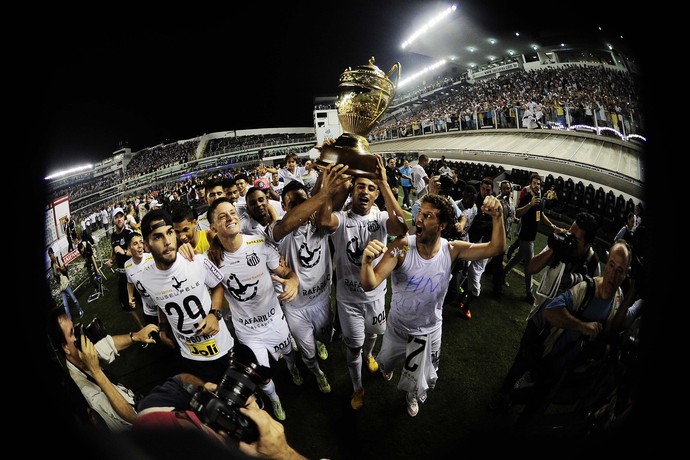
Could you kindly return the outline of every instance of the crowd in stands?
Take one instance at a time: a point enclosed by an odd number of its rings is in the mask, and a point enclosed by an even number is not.
[[[644,130],[643,109],[640,96],[640,83],[633,74],[606,68],[571,64],[561,67],[510,73],[459,86],[456,91],[438,92],[427,98],[425,104],[409,105],[410,109],[401,113],[390,114],[371,132],[371,137],[376,140],[407,135],[411,125],[426,126],[437,125],[436,131],[446,131],[452,129],[475,129],[493,125],[495,113],[497,128],[512,128],[521,127],[521,118],[529,103],[537,105],[543,113],[543,125],[559,123],[566,127],[565,109],[570,113],[569,126],[582,125],[614,128],[620,132],[639,133]]]

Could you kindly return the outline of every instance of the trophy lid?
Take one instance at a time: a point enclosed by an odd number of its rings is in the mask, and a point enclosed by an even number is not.
[[[389,95],[393,95],[395,91],[395,84],[389,79],[387,74],[375,65],[375,58],[372,56],[369,60],[368,64],[358,66],[353,69],[349,67],[340,75],[339,87],[346,87],[359,86],[382,91]]]

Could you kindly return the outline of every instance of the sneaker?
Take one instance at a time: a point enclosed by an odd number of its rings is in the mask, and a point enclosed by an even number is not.
[[[364,389],[359,389],[361,390],[356,390],[353,394],[351,401],[351,406],[354,410],[358,410],[362,408],[364,404],[364,393],[365,395]]]
[[[298,386],[302,385],[303,381],[303,379],[299,370],[297,366],[295,365],[294,367],[290,368],[289,369],[292,376],[293,382]]]
[[[471,312],[468,305],[461,301],[458,306],[459,306],[459,313],[462,318],[468,320],[472,318]]]
[[[383,372],[383,370],[381,370],[381,372],[382,376],[385,381],[391,381],[393,376],[393,372],[392,370],[387,373]]]
[[[277,400],[272,402],[273,411],[276,418],[278,420],[282,421],[286,419],[286,415],[279,400]]]
[[[328,357],[328,352],[325,344],[321,343],[322,342],[317,341],[317,354],[320,360],[326,360]]]
[[[377,363],[375,357],[374,359],[373,355],[370,355],[366,357],[367,366],[369,370],[371,373],[375,373],[378,371],[379,367],[378,363]]]
[[[323,393],[330,393],[331,389],[331,388],[324,373],[319,374],[321,375],[316,375],[316,378],[319,390]]]
[[[419,408],[418,402],[416,397],[413,397],[411,401],[408,400],[406,404],[407,412],[411,417],[415,417],[418,414]]]

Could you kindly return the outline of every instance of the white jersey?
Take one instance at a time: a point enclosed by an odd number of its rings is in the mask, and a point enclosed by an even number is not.
[[[126,261],[124,266],[127,282],[133,284],[135,288],[139,293],[142,301],[144,314],[151,316],[157,316],[157,307],[156,303],[144,289],[139,279],[143,271],[144,271],[151,265],[155,263],[152,254],[144,252],[142,259],[138,264],[131,258]]]
[[[270,275],[279,265],[279,254],[275,249],[265,243],[264,237],[242,235],[243,241],[239,249],[234,252],[223,251],[223,259],[219,267],[223,277],[224,292],[232,313],[232,319],[237,337],[241,340],[245,337],[254,337],[258,334],[273,332],[285,319]]]
[[[387,288],[386,283],[382,283],[371,291],[365,292],[361,285],[361,260],[364,248],[371,240],[376,239],[387,245],[387,227],[388,213],[372,207],[368,215],[364,216],[357,215],[351,211],[341,211],[334,213],[339,221],[338,226],[331,236],[335,249],[334,262],[337,275],[336,294],[338,302],[369,302],[384,297]]]
[[[391,305],[387,320],[389,325],[412,335],[426,335],[442,327],[442,315],[444,299],[447,292],[450,279],[449,274],[451,270],[451,256],[448,242],[445,238],[441,238],[439,252],[430,260],[423,259],[419,254],[416,247],[416,235],[406,235],[408,248],[403,264],[392,272],[391,277],[392,294]]]
[[[308,223],[299,227],[289,234],[284,236],[278,244],[278,250],[290,268],[297,273],[299,280],[299,289],[297,297],[291,302],[284,304],[287,309],[298,309],[317,304],[323,305],[330,303],[332,268],[331,253],[328,241],[328,234],[317,226]],[[276,223],[272,223],[267,229],[267,235],[270,240],[274,241],[272,233]]]
[[[278,169],[278,173],[279,179],[282,178],[285,186],[290,182],[294,180],[298,181],[300,183],[304,184],[302,177],[306,172],[306,169],[302,166],[296,166],[294,173],[290,172],[287,168],[282,168]]]
[[[423,197],[427,192],[427,185],[425,180],[424,182],[424,178],[429,176],[421,165],[417,164],[411,168],[411,174],[413,186],[416,190],[417,198]]]
[[[262,225],[248,214],[245,207],[240,223],[240,232],[244,235],[254,235],[265,236],[267,226]],[[280,202],[275,200],[269,200],[269,204],[273,207],[277,214],[279,220],[285,213]],[[274,243],[272,237],[269,242]]]
[[[184,358],[197,361],[213,360],[224,357],[234,347],[234,341],[224,321],[219,321],[220,331],[215,335],[196,335],[196,329],[209,313],[211,306],[211,298],[209,290],[217,286],[222,280],[223,276],[216,266],[203,254],[196,254],[192,262],[179,255],[168,270],[160,270],[153,263],[139,278],[146,294],[151,296],[166,316],[172,332],[180,347],[181,354]]]

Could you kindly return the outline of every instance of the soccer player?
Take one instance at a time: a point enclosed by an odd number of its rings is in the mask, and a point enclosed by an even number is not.
[[[443,231],[455,222],[455,211],[449,198],[434,194],[423,196],[420,211],[415,222],[417,234],[404,236],[393,241],[388,248],[379,240],[371,240],[363,251],[361,271],[362,287],[367,293],[384,284],[391,273],[392,294],[387,327],[377,359],[384,379],[391,380],[394,366],[404,358],[404,364],[398,388],[406,392],[407,413],[412,417],[417,415],[420,403],[425,401],[428,389],[433,389],[436,384],[441,344],[443,303],[449,284],[452,266],[457,259],[477,260],[491,257],[505,250],[505,236],[502,206],[495,197],[486,197],[481,210],[493,219],[492,239],[487,243],[471,243],[459,240],[451,242],[441,237]]]
[[[176,340],[182,357],[182,371],[195,375],[205,381],[217,383],[229,364],[229,355],[234,345],[234,341],[222,317],[221,307],[223,299],[222,275],[216,266],[203,254],[196,254],[191,261],[183,257],[178,257],[177,240],[171,215],[166,210],[158,209],[147,212],[141,223],[145,247],[153,256],[154,264],[140,275],[139,280],[144,293],[155,301],[159,309],[160,332],[161,340],[165,341],[171,336]]]
[[[331,211],[340,208],[339,201],[344,202],[337,194],[319,209],[317,220],[319,226],[331,234],[331,239],[336,249],[334,256],[335,270],[338,275],[336,290],[337,311],[342,329],[343,340],[347,346],[346,357],[354,392],[351,401],[352,409],[359,410],[364,406],[364,390],[361,377],[362,353],[365,357],[369,371],[373,373],[378,372],[378,365],[373,355],[374,346],[378,335],[385,333],[386,317],[384,306],[386,289],[385,283],[368,292],[363,291],[361,284],[361,259],[365,246],[372,240],[387,241],[389,233],[398,236],[404,235],[407,231],[403,211],[395,198],[387,180],[382,158],[377,156],[376,179],[356,177],[350,189],[351,207],[349,211]],[[387,212],[372,206],[381,192],[384,196]],[[347,192],[347,188],[341,187],[341,191]]]
[[[276,362],[280,355],[284,357],[295,384],[301,385],[303,380],[296,363],[296,356],[291,344],[290,332],[280,302],[291,302],[296,296],[299,283],[296,273],[280,262],[280,258],[276,249],[267,244],[263,235],[243,235],[240,231],[240,220],[235,207],[228,198],[219,198],[211,204],[207,213],[211,227],[217,237],[211,243],[208,256],[219,268],[223,280],[222,284],[231,310],[236,337],[242,343],[252,349],[259,365],[265,368],[270,368],[269,354]],[[283,421],[286,416],[272,378],[263,382],[262,389],[271,401],[275,417]],[[277,296],[273,281],[282,284],[282,293]],[[259,374],[271,375],[266,371]]]
[[[284,304],[284,310],[288,324],[307,368],[315,375],[320,392],[329,393],[331,388],[316,358],[317,354],[323,360],[327,359],[328,352],[325,344],[331,341],[333,315],[331,306],[332,264],[331,253],[327,233],[316,225],[314,221],[315,212],[338,191],[340,187],[346,180],[342,175],[348,168],[343,165],[329,165],[322,174],[322,181],[320,190],[310,198],[306,186],[298,181],[291,181],[283,188],[282,201],[286,213],[281,219],[274,222],[267,228],[268,238],[278,243],[278,250],[288,265],[297,273],[300,283],[298,294],[294,300]]]

